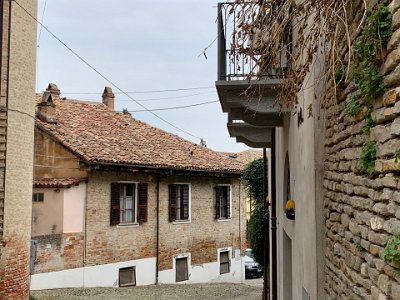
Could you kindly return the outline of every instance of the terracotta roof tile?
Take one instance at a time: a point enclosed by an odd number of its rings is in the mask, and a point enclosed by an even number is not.
[[[68,179],[34,179],[34,183],[33,184],[34,188],[68,188],[81,182],[86,181],[83,179],[75,179],[72,178]]]
[[[229,158],[222,154],[200,146],[185,140],[177,136],[154,127],[133,118],[128,114],[119,113],[109,110],[103,103],[87,102],[72,100],[62,100],[54,98],[56,124],[45,123],[37,118],[36,126],[49,134],[73,152],[89,163],[106,163],[148,167],[181,169],[233,173],[239,173],[242,168],[240,163]]]

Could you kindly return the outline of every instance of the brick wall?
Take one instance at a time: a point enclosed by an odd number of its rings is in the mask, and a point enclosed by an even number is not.
[[[0,121],[1,132],[0,137],[0,299],[27,299],[29,295],[29,246],[31,227],[33,155],[33,139],[34,117],[36,37],[36,22],[32,19],[20,8],[14,2],[2,1],[4,5],[2,16],[3,25],[8,26],[8,17],[7,10],[10,2],[12,6],[10,56],[7,55],[7,30],[3,32],[2,41]],[[19,3],[35,16],[37,8],[37,0],[20,0]],[[6,132],[6,144],[3,138]],[[10,68],[7,70],[8,60]]]
[[[37,249],[35,263],[35,274],[62,270],[83,267],[84,243],[84,233],[66,233],[62,234],[58,234],[46,235],[31,237],[37,241]]]
[[[340,93],[337,101],[333,99],[326,109],[327,118],[325,152],[325,178],[324,182],[325,196],[326,240],[326,277],[325,288],[329,299],[400,299],[400,280],[398,269],[384,262],[380,257],[386,237],[400,232],[400,162],[396,162],[394,155],[400,148],[400,47],[400,1],[392,0],[389,6],[393,12],[393,35],[386,54],[386,59],[381,71],[385,75],[384,80],[387,91],[383,97],[374,101],[374,110],[371,116],[377,124],[368,136],[362,133],[363,118],[349,116],[344,113],[347,100],[358,91],[354,85],[349,85]],[[358,159],[363,143],[369,140],[377,141],[377,158],[374,176],[365,175],[360,170]],[[361,19],[362,9],[354,18],[355,22]]]
[[[201,177],[166,177],[160,179],[160,270],[171,269],[173,255],[186,252],[192,252],[192,264],[200,264],[217,260],[217,248],[231,246],[235,248],[240,248],[239,227],[239,179],[224,179]],[[127,174],[129,173],[93,172],[89,178],[88,184],[87,221],[87,265],[103,264],[156,256],[156,194],[157,180],[155,176]],[[148,221],[138,227],[120,227],[110,226],[110,183],[117,181],[148,182]],[[192,219],[191,223],[174,225],[168,221],[168,184],[179,182],[191,183],[192,189]],[[233,220],[226,222],[218,222],[214,220],[214,208],[213,187],[218,183],[231,183],[233,187],[233,201],[232,210]],[[243,195],[241,195],[243,201],[240,212],[242,220],[240,226],[242,249],[245,249],[245,209]]]

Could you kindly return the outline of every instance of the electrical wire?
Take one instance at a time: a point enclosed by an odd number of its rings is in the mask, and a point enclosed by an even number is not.
[[[34,16],[17,1],[15,0],[13,2],[16,4],[28,15],[40,25],[52,36],[81,61],[106,81],[113,86],[123,94],[133,101],[145,110],[165,123],[178,130],[192,137],[201,140],[203,139],[177,126],[151,111],[145,106],[136,100],[123,90],[116,84],[107,77],[93,66],[75,51],[64,42],[56,35],[43,24]]]
[[[157,93],[171,92],[182,91],[194,90],[209,89],[213,89],[216,87],[212,86],[209,86],[205,87],[198,87],[180,88],[174,89],[154,90],[145,90],[141,91],[121,92],[116,92],[113,94],[126,94],[124,93],[131,94],[138,94]],[[69,95],[67,94],[78,95],[91,94],[96,95],[100,95],[104,93],[94,92],[62,92],[63,95]]]
[[[47,4],[47,0],[45,0],[44,6],[42,14],[41,22],[43,25],[44,21],[44,18]],[[38,36],[37,47],[39,48],[41,36],[43,26],[41,26],[39,32]]]
[[[187,98],[200,95],[213,94],[215,93],[213,92],[203,92],[205,93],[200,93],[192,94],[181,96],[177,96],[171,97],[173,96],[167,97],[154,98],[140,99],[136,99],[137,101],[142,102],[157,101],[171,99],[180,99]],[[127,101],[131,101],[127,99],[122,99],[124,100],[118,100],[118,102],[123,101],[121,102]]]
[[[149,109],[152,111],[160,111],[171,110],[187,108],[199,106],[214,103],[219,102],[219,100],[214,100],[216,101],[210,101],[198,103],[190,105],[181,106],[169,107],[163,108]],[[131,111],[127,111],[132,113],[137,112],[145,112],[149,110],[135,110]]]

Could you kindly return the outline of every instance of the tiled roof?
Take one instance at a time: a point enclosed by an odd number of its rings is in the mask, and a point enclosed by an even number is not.
[[[33,184],[34,188],[68,188],[72,186],[77,185],[81,182],[85,181],[81,179],[75,179],[71,178],[69,179],[34,179],[34,183]]]
[[[229,158],[222,154],[200,146],[185,140],[177,136],[154,127],[135,119],[129,114],[118,113],[110,110],[102,103],[88,102],[73,100],[61,100],[56,97],[53,101],[55,105],[55,118],[57,122],[52,124],[44,122],[37,117],[36,126],[47,133],[88,163],[99,164],[110,164],[157,168],[164,168],[233,173],[240,173],[242,167],[240,163]]]
[[[242,169],[243,169],[251,162],[258,159],[262,159],[263,157],[263,152],[260,150],[248,149],[250,150],[245,150],[241,152],[236,153],[234,152],[219,152],[222,154],[228,157],[233,160],[237,161],[238,162],[242,165]]]

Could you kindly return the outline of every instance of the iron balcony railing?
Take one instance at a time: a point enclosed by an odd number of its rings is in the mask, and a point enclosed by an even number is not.
[[[245,39],[242,38],[239,47],[238,38],[238,30],[242,23],[241,15],[248,6],[252,5],[254,10],[254,2],[226,2],[218,4],[218,29],[217,33],[218,37],[218,80],[222,81],[239,80],[256,80],[272,78],[283,78],[287,65],[287,56],[284,52],[284,47],[282,47],[281,60],[280,66],[272,65],[265,66],[265,62],[261,62],[261,53],[255,53],[256,51],[251,45],[258,37],[254,36],[250,36]],[[261,71],[260,65],[264,65]]]

